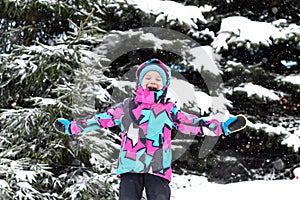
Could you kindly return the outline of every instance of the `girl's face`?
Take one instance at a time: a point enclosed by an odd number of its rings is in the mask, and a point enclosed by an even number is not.
[[[160,75],[157,71],[150,71],[146,73],[142,80],[141,86],[145,89],[146,88],[150,88],[158,90],[161,90],[163,85],[162,77]]]

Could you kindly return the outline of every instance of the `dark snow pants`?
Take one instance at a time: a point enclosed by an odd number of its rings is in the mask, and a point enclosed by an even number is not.
[[[171,193],[169,185],[169,181],[165,179],[154,175],[148,174],[131,173],[121,174],[121,179],[119,193],[119,200],[141,200],[144,187],[146,192],[147,200],[170,200],[170,193]]]

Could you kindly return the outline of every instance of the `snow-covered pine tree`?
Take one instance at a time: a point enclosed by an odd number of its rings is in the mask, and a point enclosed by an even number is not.
[[[61,135],[54,131],[52,124],[57,117],[65,117],[71,119],[81,113],[87,113],[96,112],[93,98],[97,98],[98,103],[109,103],[110,97],[106,90],[100,85],[109,85],[113,80],[106,77],[103,72],[100,62],[104,57],[93,53],[91,49],[94,45],[100,43],[104,32],[98,26],[101,21],[95,13],[100,12],[97,8],[99,2],[93,1],[61,1],[57,2],[43,1],[27,2],[13,1],[1,2],[1,29],[6,33],[0,36],[5,45],[1,46],[0,65],[1,83],[0,87],[1,99],[0,127],[1,131],[0,160],[0,193],[1,199],[85,199],[94,198],[112,199],[116,195],[113,186],[116,181],[111,175],[111,163],[106,160],[110,148],[112,152],[117,147],[114,143],[117,139],[112,136],[105,139],[99,139],[95,135],[84,141],[79,138]],[[104,152],[102,156],[100,152]]]
[[[238,134],[238,144],[230,138],[221,142],[219,147],[224,157],[231,155],[235,157],[232,162],[234,169],[230,164],[222,170],[234,174],[228,181],[269,178],[274,179],[289,178],[291,169],[300,163],[298,151],[297,140],[299,140],[299,85],[294,81],[289,81],[299,73],[300,66],[299,53],[299,16],[294,15],[299,6],[299,1],[252,1],[211,1],[213,6],[216,6],[216,19],[221,20],[220,29],[213,45],[222,58],[220,64],[223,68],[224,74],[223,78],[227,89],[227,97],[234,105],[229,111],[233,113],[243,112],[247,114],[254,125],[254,130],[247,130],[248,135]],[[226,41],[223,46],[214,46],[220,39]],[[224,174],[215,171],[214,173],[224,177]],[[251,90],[257,91],[251,95]],[[246,30],[248,35],[244,38]],[[235,174],[230,168],[236,170]],[[247,26],[253,28],[247,30]]]

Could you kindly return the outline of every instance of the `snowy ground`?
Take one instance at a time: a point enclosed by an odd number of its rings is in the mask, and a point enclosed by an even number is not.
[[[227,184],[217,184],[208,182],[205,177],[195,176],[184,176],[174,175],[173,182],[172,180],[171,187],[172,189],[171,200],[198,199],[221,200],[261,200],[281,200],[286,199],[293,200],[299,198],[300,180],[285,180],[263,181],[265,180],[251,181]]]

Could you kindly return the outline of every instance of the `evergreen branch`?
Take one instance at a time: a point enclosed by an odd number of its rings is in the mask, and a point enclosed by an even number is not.
[[[78,30],[76,37],[67,45],[70,46],[77,41],[80,37],[82,33],[84,28],[87,24],[89,21],[95,10],[95,8],[92,8],[92,10],[87,17],[83,23],[82,22],[81,20],[80,22],[80,26],[78,27],[76,23],[72,22],[72,20],[70,19],[68,19],[69,22],[75,26]]]

